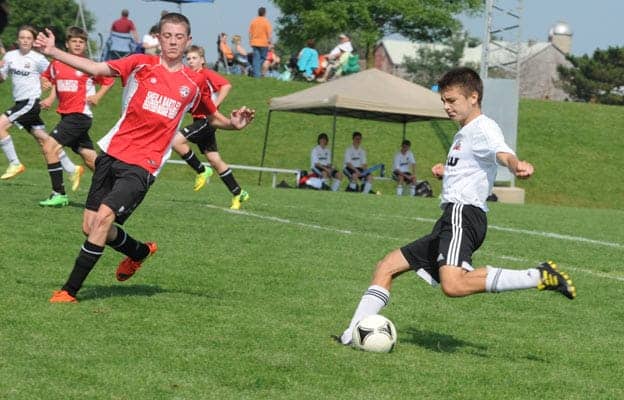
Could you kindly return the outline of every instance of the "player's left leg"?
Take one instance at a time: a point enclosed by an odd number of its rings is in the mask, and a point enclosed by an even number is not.
[[[69,204],[69,200],[65,190],[63,178],[63,169],[59,159],[58,152],[61,147],[59,143],[52,137],[39,130],[34,130],[33,135],[40,141],[45,159],[47,164],[47,169],[51,182],[52,192],[48,198],[39,202],[39,206],[50,207],[62,207]]]
[[[369,194],[372,188],[372,184],[373,178],[372,174],[368,174],[364,179],[364,181],[362,193],[365,194]]]

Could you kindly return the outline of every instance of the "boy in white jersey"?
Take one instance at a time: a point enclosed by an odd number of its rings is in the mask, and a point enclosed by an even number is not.
[[[201,104],[206,106],[208,119],[213,126],[224,129],[242,129],[253,120],[255,112],[245,107],[233,111],[229,119],[219,113],[210,98],[210,92],[203,77],[182,64],[183,55],[191,40],[189,21],[183,14],[169,13],[162,17],[159,24],[159,39],[162,51],[160,56],[138,54],[105,62],[95,62],[87,58],[67,53],[56,48],[53,34],[49,29],[37,36],[36,45],[47,55],[93,76],[120,76],[125,88],[121,119],[98,143],[102,151],[95,161],[95,169],[85,206],[82,228],[86,236],[67,281],[49,300],[53,303],[77,303],[76,295],[90,272],[102,255],[106,244],[126,256],[119,264],[116,273],[117,281],[124,281],[133,276],[148,256],[158,251],[156,243],[138,241],[126,233],[121,227],[143,200],[171,152],[171,144],[185,113],[194,109]]]
[[[41,101],[41,107],[48,110],[58,97],[58,104],[57,111],[61,116],[61,120],[44,142],[44,151],[49,154],[48,163],[48,170],[52,184],[53,192],[48,198],[38,203],[42,206],[55,207],[68,205],[69,199],[65,192],[62,172],[55,167],[59,160],[56,154],[64,146],[68,146],[81,157],[92,172],[95,168],[96,151],[88,132],[92,125],[93,114],[91,108],[99,103],[100,99],[105,95],[114,83],[114,79],[110,77],[93,77],[57,60],[53,60],[42,75],[44,82],[52,86],[52,90],[47,98]],[[69,53],[84,57],[88,35],[81,27],[72,26],[67,29],[66,36],[66,47]],[[76,166],[76,179],[72,180],[72,192],[77,190],[84,170],[83,166]],[[100,85],[99,91],[95,89],[96,84]]]
[[[389,301],[391,284],[394,278],[411,269],[433,286],[439,283],[444,294],[450,297],[461,297],[484,292],[497,292],[533,288],[558,291],[570,299],[576,298],[576,289],[568,275],[559,271],[554,263],[546,262],[526,270],[511,270],[488,266],[475,269],[470,265],[472,253],[478,249],[484,240],[487,228],[486,199],[492,188],[498,164],[504,165],[519,179],[529,178],[534,170],[530,163],[519,160],[514,153],[505,143],[501,130],[493,120],[481,114],[482,82],[478,74],[469,68],[457,68],[446,73],[438,83],[445,110],[450,118],[458,122],[462,128],[456,134],[445,165],[437,164],[432,167],[432,173],[443,181],[441,200],[442,215],[435,225],[431,233],[386,255],[376,266],[371,284],[361,299],[349,325],[338,340],[345,345],[350,344],[353,329],[356,323],[368,315],[377,314]]]
[[[408,140],[403,140],[400,150],[395,155],[393,161],[393,168],[392,177],[397,183],[396,195],[401,196],[403,193],[403,188],[404,184],[409,184],[410,194],[413,197],[416,193],[416,161],[413,154],[410,149],[412,143]]]
[[[329,140],[327,133],[319,133],[317,140],[317,146],[314,147],[311,152],[311,169],[321,180],[323,185],[327,185],[327,183],[330,179],[334,179],[331,186],[331,191],[338,191],[340,187],[342,176],[340,172],[333,168],[331,161],[332,161],[331,150],[327,147]]]
[[[4,180],[11,179],[25,171],[25,167],[20,161],[8,130],[14,124],[27,130],[39,143],[43,147],[43,143],[48,136],[45,130],[45,126],[39,115],[40,111],[39,97],[41,96],[41,86],[40,77],[42,72],[48,67],[49,63],[44,56],[32,50],[33,45],[37,32],[33,27],[25,25],[18,28],[18,48],[8,52],[0,63],[0,82],[5,81],[9,75],[12,79],[13,95],[16,104],[0,116],[0,147],[9,161],[9,165],[6,171],[0,178]],[[77,178],[76,167],[62,150],[58,154],[61,163],[55,166],[60,172],[62,168],[71,175],[72,180]],[[49,156],[43,148],[46,161],[48,161]]]
[[[362,193],[367,194],[371,192],[373,176],[369,173],[365,173],[367,166],[366,151],[361,147],[362,135],[360,132],[356,131],[352,133],[352,145],[345,150],[343,174],[349,178],[348,191],[357,191],[357,184],[358,180],[364,181],[362,189]]]

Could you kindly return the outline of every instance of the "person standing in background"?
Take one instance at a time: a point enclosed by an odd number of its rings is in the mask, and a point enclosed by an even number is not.
[[[251,21],[249,28],[249,41],[253,51],[252,68],[254,77],[257,78],[261,77],[261,72],[262,66],[266,59],[272,34],[272,27],[270,22],[266,17],[266,11],[265,7],[260,7],[258,10],[258,16]]]

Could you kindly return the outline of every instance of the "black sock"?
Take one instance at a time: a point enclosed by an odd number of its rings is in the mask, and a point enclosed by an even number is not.
[[[189,150],[189,152],[182,156],[183,160],[192,168],[198,173],[203,173],[205,170],[205,168],[193,151],[194,150]]]
[[[86,240],[82,246],[72,271],[67,281],[62,289],[67,291],[71,295],[75,297],[77,293],[80,289],[87,276],[93,268],[103,253],[104,248],[96,245]]]
[[[144,260],[149,254],[149,249],[147,245],[136,240],[129,235],[120,227],[116,225],[117,234],[116,238],[106,243],[115,250],[131,258],[136,261]]]
[[[65,193],[64,185],[63,180],[63,171],[61,163],[57,161],[57,163],[48,164],[47,166],[51,181],[52,186],[52,190],[57,193],[64,195]]]
[[[235,196],[240,194],[242,190],[241,189],[235,178],[234,178],[232,170],[229,167],[228,169],[219,175],[221,179],[227,187],[231,193]]]

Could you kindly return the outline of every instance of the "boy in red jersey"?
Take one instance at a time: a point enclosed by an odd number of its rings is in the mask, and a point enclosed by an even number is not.
[[[43,144],[43,149],[48,155],[48,164],[60,162],[57,155],[62,146],[71,147],[73,151],[81,156],[89,168],[93,171],[95,167],[96,152],[88,132],[92,124],[93,115],[90,106],[95,106],[108,91],[114,83],[114,79],[109,77],[93,77],[57,60],[53,60],[42,75],[45,83],[53,87],[49,96],[40,103],[42,109],[49,109],[54,101],[58,98],[57,112],[61,115],[61,120]],[[68,199],[64,192],[63,176],[61,170],[48,168],[53,190],[53,194],[47,199],[40,202],[40,206],[60,206],[68,204]],[[73,26],[67,29],[67,36],[66,46],[70,54],[84,57],[88,37],[86,32],[81,28]],[[72,191],[76,191],[80,183],[80,178],[84,171],[83,166],[77,166],[76,179],[72,179]],[[95,84],[101,85],[96,93]]]
[[[191,149],[188,142],[197,144],[201,152],[205,154],[210,164],[217,172],[222,181],[233,195],[231,209],[241,209],[241,203],[249,200],[249,194],[239,186],[230,168],[221,158],[217,148],[216,135],[216,128],[212,127],[206,117],[206,110],[201,105],[192,112],[193,123],[180,131],[174,140],[173,148],[197,173],[193,190],[198,191],[205,185],[206,181],[212,174],[211,168],[205,168]],[[197,46],[191,46],[186,53],[187,64],[193,70],[203,76],[211,92],[211,97],[217,109],[230,91],[232,86],[229,81],[217,73],[205,67],[204,48]]]
[[[91,75],[120,76],[125,87],[121,118],[111,130],[98,143],[103,152],[95,161],[95,170],[85,208],[83,219],[83,231],[88,236],[82,246],[69,277],[62,289],[54,292],[49,302],[56,303],[77,302],[76,294],[102,254],[105,244],[127,256],[119,265],[116,272],[117,280],[123,281],[131,277],[141,266],[143,261],[157,250],[156,244],[137,241],[122,230],[121,226],[141,202],[169,156],[173,138],[181,122],[184,113],[195,108],[201,103],[206,106],[208,119],[213,126],[224,129],[242,129],[253,120],[255,112],[245,107],[233,111],[229,119],[219,113],[210,98],[210,92],[201,76],[182,64],[184,51],[191,41],[190,24],[186,16],[176,13],[169,13],[162,17],[159,24],[159,39],[162,51],[159,56],[137,54],[122,59],[98,62],[64,52],[55,47],[53,34],[48,29],[37,36],[36,45],[43,53]]]

